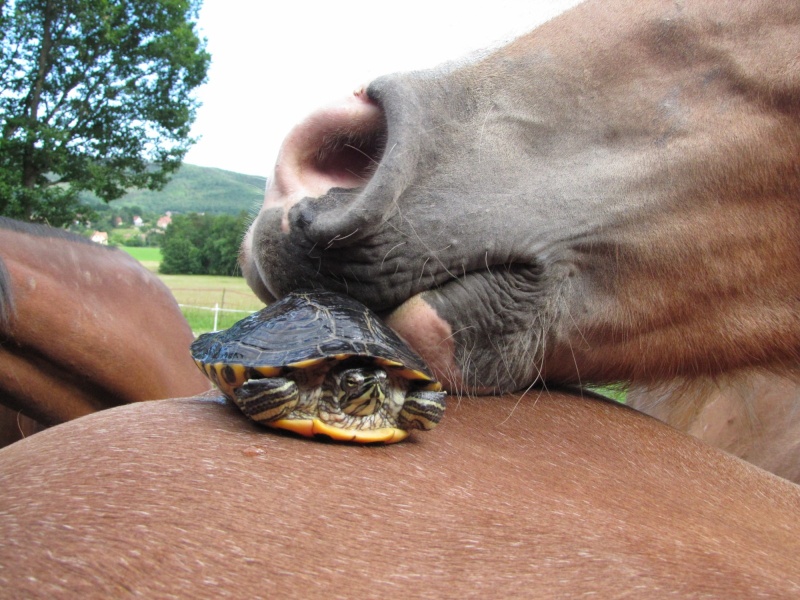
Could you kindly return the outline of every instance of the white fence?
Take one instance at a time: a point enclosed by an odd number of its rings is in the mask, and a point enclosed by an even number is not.
[[[257,311],[221,308],[218,302],[214,307],[210,307],[182,304],[177,305],[182,308],[188,308],[202,310],[208,310],[214,312],[213,331],[218,331],[219,329],[218,324],[220,312],[232,313],[251,314]]]

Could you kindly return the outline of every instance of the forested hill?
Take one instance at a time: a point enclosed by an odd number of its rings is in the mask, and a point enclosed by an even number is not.
[[[168,211],[183,213],[193,212],[215,214],[230,214],[235,215],[243,211],[251,212],[260,207],[264,197],[266,178],[258,176],[248,175],[212,168],[184,164],[161,191],[139,190],[132,191],[121,198],[112,202],[111,206],[136,206],[147,212],[162,214]],[[91,205],[102,204],[101,200],[90,194],[82,194],[81,198]]]

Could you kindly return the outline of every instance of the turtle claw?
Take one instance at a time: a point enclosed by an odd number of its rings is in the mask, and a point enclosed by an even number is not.
[[[234,392],[233,399],[244,414],[253,420],[260,423],[269,424],[286,416],[297,406],[300,397],[298,388],[295,382],[287,378],[273,377],[275,378],[253,379],[246,382]]]
[[[398,416],[398,426],[403,429],[415,429],[428,430],[432,429],[440,422],[443,417],[446,405],[446,392],[442,391],[417,390],[409,393]]]

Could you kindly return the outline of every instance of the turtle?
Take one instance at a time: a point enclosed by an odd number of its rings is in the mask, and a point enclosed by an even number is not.
[[[394,443],[405,439],[411,429],[430,430],[443,418],[447,394],[420,357],[370,309],[349,296],[326,290],[294,291],[222,331],[200,335],[191,345],[192,357],[203,373],[252,420],[270,427],[284,429],[309,437],[320,436],[339,441]]]

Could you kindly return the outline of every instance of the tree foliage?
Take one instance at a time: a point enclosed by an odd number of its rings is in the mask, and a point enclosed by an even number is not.
[[[106,201],[120,197],[131,187],[161,188],[176,169],[193,141],[189,135],[197,104],[191,92],[205,80],[210,57],[195,29],[199,0],[0,0],[0,195],[0,214],[59,225],[71,219],[81,208],[77,193],[87,189]]]
[[[203,215],[192,213],[186,215],[174,215],[165,235],[162,244],[162,261],[158,270],[165,274],[196,274],[229,276],[238,274],[238,257],[240,245],[249,223],[246,213],[242,213],[237,217],[226,215]]]

